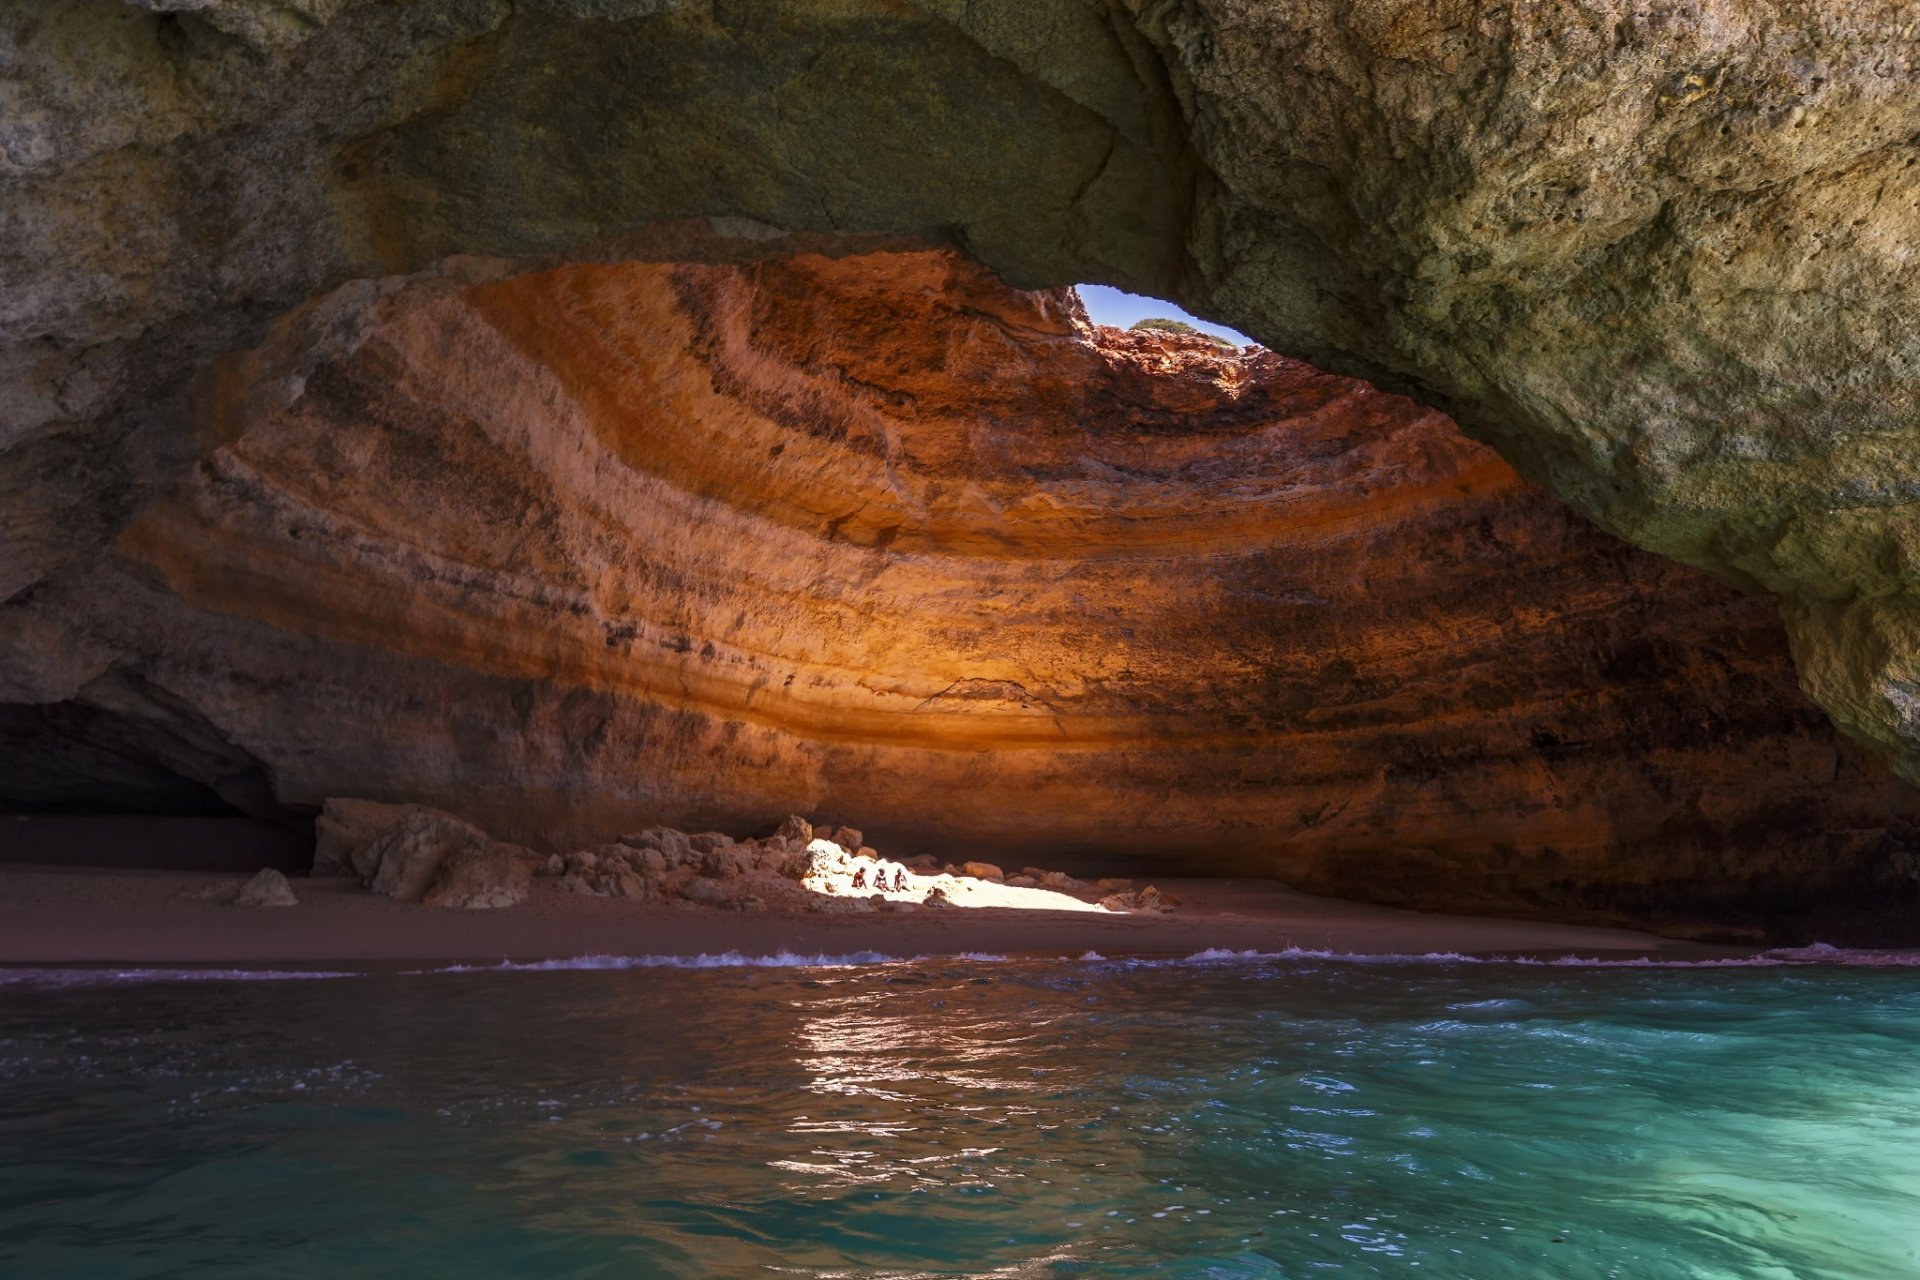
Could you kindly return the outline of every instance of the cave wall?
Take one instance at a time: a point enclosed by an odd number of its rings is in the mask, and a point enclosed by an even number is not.
[[[1802,684],[1841,728],[1920,776],[1914,523],[1920,102],[1912,92],[1920,32],[1894,0],[1718,0],[1653,10],[1624,2],[1158,0],[525,0],[73,0],[0,0],[0,702],[59,704],[87,670],[107,688],[151,688],[144,673],[57,652],[49,607],[127,556],[133,525],[203,476],[212,422],[236,420],[201,403],[213,361],[272,342],[279,319],[310,300],[342,327],[300,341],[352,345],[361,310],[338,303],[468,254],[513,261],[498,272],[652,257],[742,261],[770,244],[840,253],[872,234],[969,249],[1021,287],[1097,279],[1175,297],[1297,356],[1440,406],[1526,474],[1617,535],[1781,600]],[[251,748],[190,737],[163,750],[226,754],[238,780],[252,777]],[[659,219],[713,219],[684,244]]]
[[[418,270],[451,254],[631,256],[608,243],[657,218],[718,216],[742,236],[887,232],[965,246],[1023,286],[1100,279],[1174,296],[1317,365],[1415,393],[1614,533],[1783,600],[1805,687],[1843,728],[1920,772],[1913,510],[1920,321],[1918,28],[1896,0],[1711,0],[1650,10],[1625,0],[1466,4],[1453,0],[781,0],[445,0],[397,6],[368,0],[0,0],[0,69],[9,85],[0,130],[0,538],[0,602],[101,546],[197,456],[184,392],[210,357],[257,342],[272,316],[348,280]]]
[[[859,825],[882,847],[1032,861],[1067,850],[1271,875],[1323,892],[1439,908],[1648,923],[1671,930],[1890,939],[1913,912],[1914,793],[1800,699],[1773,605],[1600,533],[1431,410],[1268,351],[1220,352],[1209,340],[1090,328],[1072,292],[1020,292],[953,251],[892,248],[864,254],[771,256],[749,263],[578,263],[530,273],[482,260],[340,289],[282,317],[259,347],[218,360],[191,392],[206,455],[81,571],[50,581],[16,612],[33,624],[8,661],[41,702],[76,717],[134,678],[180,704],[183,737],[225,743],[205,782],[218,791],[236,754],[273,782],[268,804],[299,808],[338,794],[433,804],[540,847],[584,846],[653,822],[748,831],[798,811]]]

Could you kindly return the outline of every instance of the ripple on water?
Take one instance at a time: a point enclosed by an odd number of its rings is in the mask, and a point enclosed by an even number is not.
[[[1322,956],[1206,953],[1169,962],[944,960],[776,956],[360,975],[353,981],[238,981],[205,972],[11,981],[0,1007],[0,1270],[9,1275],[462,1276],[1430,1276],[1491,1280],[1565,1276],[1830,1278],[1920,1276],[1911,1204],[1920,1188],[1920,998],[1896,966],[1854,967],[1820,956],[1736,969],[1324,961]]]

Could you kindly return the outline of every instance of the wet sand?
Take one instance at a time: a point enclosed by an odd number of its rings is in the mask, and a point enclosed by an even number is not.
[[[1566,955],[1695,959],[1744,953],[1619,930],[1516,920],[1433,915],[1309,896],[1260,880],[1156,879],[1181,902],[1170,914],[1103,914],[968,908],[850,915],[730,911],[583,897],[538,880],[528,902],[501,910],[456,910],[401,904],[367,893],[353,879],[291,879],[300,905],[282,908],[241,908],[193,894],[245,879],[232,874],[0,865],[0,964],[215,964],[241,966],[400,962],[527,962],[588,956],[743,954],[841,955],[871,951],[901,957],[979,952],[1001,954],[1187,954],[1206,949],[1278,951],[1291,947],[1357,954]]]

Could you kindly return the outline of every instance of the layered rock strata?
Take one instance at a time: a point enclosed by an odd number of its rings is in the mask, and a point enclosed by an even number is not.
[[[1913,795],[1799,698],[1773,605],[1619,543],[1571,514],[1434,411],[1261,349],[1225,354],[1207,339],[1089,328],[1071,292],[1020,292],[950,251],[899,251],[714,263],[571,264],[528,274],[482,260],[344,288],[283,316],[258,348],[219,361],[192,390],[203,460],[140,511],[102,555],[73,563],[7,609],[9,698],[38,712],[20,757],[89,760],[73,787],[96,785],[95,715],[174,776],[240,807],[312,806],[337,795],[435,805],[508,840],[564,852],[646,825],[751,830],[794,810],[853,817],[884,848],[1163,857],[1198,869],[1273,872],[1313,889],[1431,907],[1890,939],[1913,920]]]
[[[419,270],[449,255],[621,254],[602,242],[657,218],[714,217],[738,235],[898,233],[966,246],[1023,284],[1098,279],[1176,296],[1290,353],[1439,403],[1529,473],[1615,533],[1784,599],[1805,685],[1842,725],[1920,776],[1920,447],[1920,164],[1920,28],[1894,0],[1720,0],[1690,5],[1432,0],[1196,0],[792,0],[779,4],[593,0],[135,0],[2,1],[0,30],[0,601],[16,597],[106,541],[199,455],[185,390],[210,357],[257,341],[270,317],[349,280]]]

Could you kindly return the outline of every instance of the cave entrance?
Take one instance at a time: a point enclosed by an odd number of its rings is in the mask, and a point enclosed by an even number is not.
[[[277,799],[262,765],[221,737],[204,718],[143,680],[120,673],[92,681],[78,698],[50,704],[0,704],[0,756],[10,763],[0,778],[0,862],[70,867],[107,867],[203,871],[304,870],[311,862],[313,844],[309,820]]]

